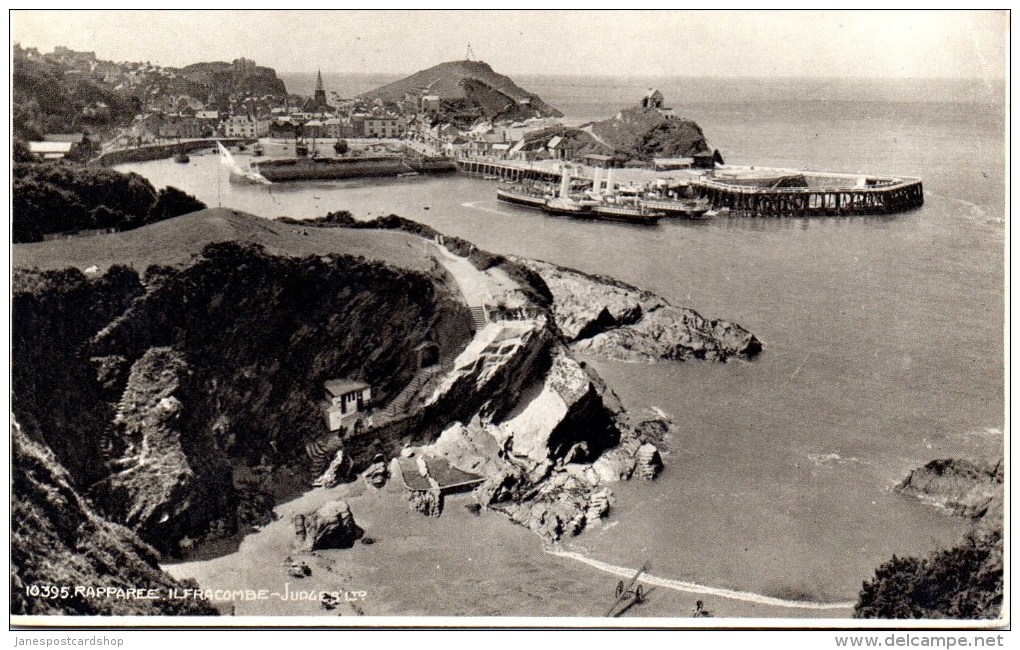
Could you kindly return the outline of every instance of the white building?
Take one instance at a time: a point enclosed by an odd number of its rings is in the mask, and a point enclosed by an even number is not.
[[[256,119],[248,115],[233,115],[220,124],[225,137],[253,138],[264,137],[268,135],[269,127],[269,121]]]
[[[371,399],[371,387],[364,382],[347,379],[334,379],[324,382],[325,394],[325,399],[322,403],[322,408],[329,431],[336,431],[362,418],[367,405]]]

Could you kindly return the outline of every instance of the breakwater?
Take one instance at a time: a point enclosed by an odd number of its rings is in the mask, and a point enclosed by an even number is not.
[[[376,177],[395,176],[405,174],[429,174],[454,172],[457,168],[451,159],[438,157],[432,158],[417,156],[364,156],[360,157],[331,158],[333,157],[298,158],[262,161],[256,164],[259,173],[270,181],[326,180],[363,177]]]
[[[921,207],[924,202],[922,181],[917,178],[891,178],[853,177],[862,179],[865,183],[852,186],[833,183],[820,186],[796,187],[760,187],[740,184],[717,178],[701,178],[690,181],[690,188],[695,197],[708,199],[714,208],[728,208],[737,215],[757,217],[772,216],[830,216],[891,214]],[[818,178],[842,180],[850,179],[827,174]]]
[[[215,147],[218,141],[226,146],[234,146],[240,144],[254,144],[258,140],[254,138],[206,138],[171,143],[140,146],[106,152],[89,162],[88,166],[109,166],[118,164],[150,161],[170,158],[180,153],[188,153],[202,149]]]

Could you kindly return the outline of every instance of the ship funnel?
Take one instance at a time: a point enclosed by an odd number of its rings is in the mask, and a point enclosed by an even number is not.
[[[569,198],[569,193],[571,177],[570,172],[570,167],[565,164],[561,166],[561,182],[559,192],[559,198]]]
[[[609,167],[606,172],[606,189],[605,194],[610,195],[614,193],[615,187],[613,180],[613,171],[612,167]]]
[[[603,169],[600,167],[595,167],[593,179],[592,194],[597,197],[601,192],[603,177]]]

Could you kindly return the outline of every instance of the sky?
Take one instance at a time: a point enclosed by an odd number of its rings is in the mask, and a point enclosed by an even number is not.
[[[211,11],[193,10],[159,11],[123,10],[114,11],[18,10],[12,12],[12,41],[47,52],[59,45],[96,53],[99,58],[120,61],[145,61],[168,66],[245,57],[284,73],[316,71],[408,74],[444,61],[464,58],[469,43],[475,56],[505,74],[527,74],[754,77],[1004,78],[1009,20],[1007,11],[667,11],[438,11]]]

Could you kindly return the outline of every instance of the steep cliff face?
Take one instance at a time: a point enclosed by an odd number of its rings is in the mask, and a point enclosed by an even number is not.
[[[150,268],[143,288],[134,274],[115,282],[85,280],[74,274],[24,274],[24,290],[15,292],[15,413],[53,443],[80,488],[89,490],[106,515],[129,526],[161,550],[173,552],[182,539],[200,537],[213,528],[227,532],[254,516],[252,498],[265,510],[272,503],[260,486],[243,483],[234,470],[291,464],[299,469],[308,463],[304,443],[327,434],[318,405],[324,380],[346,377],[367,381],[381,404],[406,383],[416,369],[413,349],[428,338],[456,348],[467,329],[469,314],[430,277],[336,254],[293,258],[266,255],[258,245],[213,244],[185,268]],[[103,299],[90,306],[90,297]]]
[[[102,433],[115,414],[113,402],[120,394],[106,392],[102,383],[98,381],[86,347],[92,336],[130,305],[145,290],[136,272],[116,265],[100,278],[92,279],[76,269],[44,272],[15,272],[12,283],[12,365],[12,409],[26,430],[49,446],[78,487],[86,486],[105,475],[101,464],[94,461],[102,455]],[[109,360],[107,373],[117,366]]]
[[[537,272],[553,294],[553,314],[561,335],[570,343],[573,350],[611,359],[631,361],[702,359],[724,361],[730,358],[752,358],[762,350],[762,344],[755,336],[740,326],[723,320],[708,320],[693,310],[676,307],[660,297],[609,278],[589,275],[547,263],[532,260],[519,259],[515,260]]]
[[[693,121],[681,119],[668,119],[657,110],[636,107],[623,110],[613,118],[593,123],[590,128],[593,134],[601,141],[609,145],[619,154],[634,159],[649,161],[656,157],[683,157],[707,150],[708,146],[701,127]]]
[[[110,475],[92,486],[90,494],[112,520],[130,527],[163,551],[172,549],[174,541],[201,530],[213,514],[224,516],[236,497],[228,457],[219,449],[214,438],[192,428],[183,427],[182,415],[190,406],[184,401],[192,398],[184,389],[189,369],[182,354],[170,348],[150,348],[133,365],[114,420],[114,431],[106,445],[117,455],[108,464]]]
[[[211,615],[217,612],[201,601],[167,599],[169,589],[182,589],[188,586],[161,572],[158,567],[156,552],[128,529],[109,522],[97,514],[74,487],[71,478],[42,442],[30,439],[16,422],[11,425],[12,465],[11,542],[11,613],[21,615]],[[109,598],[74,591],[75,586],[156,590],[160,597],[152,600],[118,597],[115,590]],[[70,589],[66,596],[50,598],[35,590],[52,586],[66,586]]]
[[[285,83],[277,77],[276,72],[271,68],[257,65],[252,61],[241,58],[230,63],[222,62],[210,62],[198,63],[186,66],[180,70],[181,75],[189,81],[199,85],[218,95],[227,95],[235,93],[257,95],[287,95]]]

